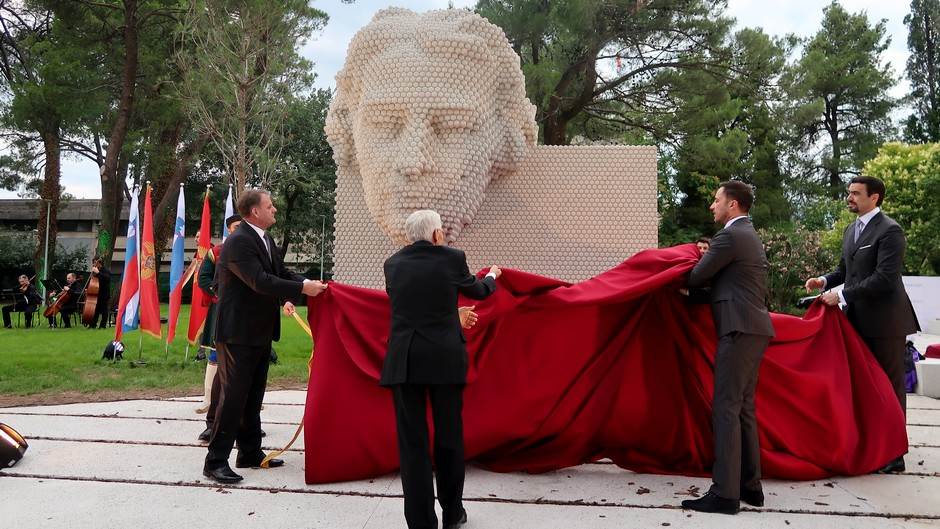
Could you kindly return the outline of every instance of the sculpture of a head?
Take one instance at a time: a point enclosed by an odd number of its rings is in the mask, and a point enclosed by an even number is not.
[[[536,139],[535,108],[525,96],[525,86],[519,60],[501,29],[474,13],[461,10],[446,10],[417,14],[404,8],[383,9],[352,38],[343,69],[336,75],[337,87],[326,121],[326,131],[340,175],[360,176],[367,206],[373,218],[393,241],[406,245],[404,221],[414,210],[433,209],[440,213],[448,241],[454,242],[482,204],[485,190],[491,180],[513,174]]]

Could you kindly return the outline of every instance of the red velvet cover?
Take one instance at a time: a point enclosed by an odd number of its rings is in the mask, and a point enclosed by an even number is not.
[[[499,279],[496,294],[476,305],[481,321],[466,333],[470,368],[465,392],[464,421],[467,459],[492,470],[541,472],[607,458],[624,468],[641,472],[707,475],[713,456],[710,404],[712,395],[715,337],[709,305],[691,305],[677,291],[699,256],[694,244],[644,251],[590,280],[575,285],[507,268]],[[764,477],[807,479],[869,473],[907,450],[904,416],[883,371],[840,311],[817,303],[801,318],[773,313],[776,334],[762,362],[756,400]],[[332,282],[325,293],[311,299],[308,314],[316,346],[305,411],[306,483],[320,483],[368,478],[395,471],[399,465],[391,391],[377,386],[389,327],[389,309],[386,293]]]

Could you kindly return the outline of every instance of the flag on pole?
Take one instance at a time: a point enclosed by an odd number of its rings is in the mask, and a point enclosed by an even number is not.
[[[208,304],[203,301],[210,295],[204,292],[198,285],[198,281],[194,280],[192,288],[192,300],[188,333],[188,339],[191,344],[195,344],[205,321],[208,310]],[[196,264],[195,269],[197,274],[203,260],[209,251],[211,241],[210,212],[207,189],[204,199],[197,253],[195,258]]]
[[[135,190],[131,199],[126,240],[125,263],[118,307],[115,341],[120,341],[123,333],[138,328],[139,286],[138,253],[139,243],[139,225],[138,204],[139,190]]]
[[[162,338],[157,282],[155,249],[154,245],[151,189],[148,184],[145,198],[143,227],[142,231],[140,285],[140,327],[142,331],[157,338]]]
[[[170,276],[170,298],[168,324],[167,344],[171,343],[174,339],[181,302],[184,283],[183,278],[185,253],[185,204],[183,183],[181,184],[179,193],[172,249]]]
[[[232,192],[232,187],[230,184],[228,190],[228,195],[226,199],[225,213],[224,213],[222,225],[222,242],[224,242],[229,234],[228,228],[226,220],[234,214],[234,210]]]

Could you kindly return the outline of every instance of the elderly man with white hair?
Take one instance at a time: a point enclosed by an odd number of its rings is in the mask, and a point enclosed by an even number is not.
[[[434,425],[434,461],[437,471],[437,489],[445,528],[457,527],[468,519],[462,504],[464,473],[464,452],[462,418],[462,392],[466,382],[467,356],[457,305],[458,293],[473,299],[484,299],[495,290],[495,281],[502,271],[494,265],[482,281],[470,273],[464,252],[445,245],[446,237],[439,213],[429,210],[420,210],[409,215],[405,222],[405,233],[411,243],[387,259],[384,264],[386,287],[391,307],[391,326],[380,384],[392,389],[395,408],[406,521],[410,529],[437,528],[427,420],[427,405],[430,400]]]

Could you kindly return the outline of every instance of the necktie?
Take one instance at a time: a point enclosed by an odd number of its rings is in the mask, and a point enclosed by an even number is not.
[[[864,228],[864,225],[860,219],[859,218],[856,222],[854,240],[856,244]]]

